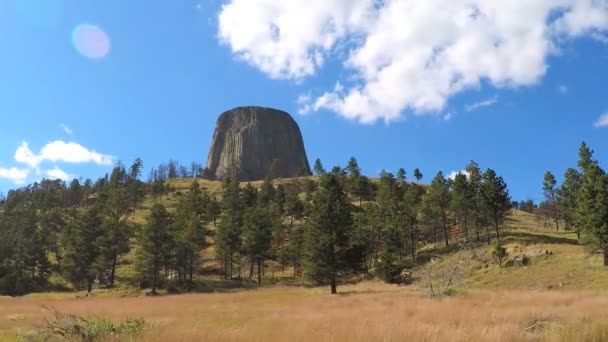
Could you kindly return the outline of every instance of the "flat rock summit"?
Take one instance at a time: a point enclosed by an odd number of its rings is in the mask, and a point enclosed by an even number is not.
[[[294,119],[286,112],[270,108],[249,106],[235,108],[221,114],[217,121],[206,164],[208,175],[213,178],[222,179],[229,177],[242,181],[251,181],[263,179],[272,173],[272,177],[283,178],[289,178],[310,175],[311,173],[300,130]]]

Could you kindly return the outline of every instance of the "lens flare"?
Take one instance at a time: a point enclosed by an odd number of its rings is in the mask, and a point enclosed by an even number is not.
[[[94,25],[86,24],[82,24],[75,28],[72,33],[72,42],[76,50],[82,55],[91,59],[102,59],[109,54],[111,46],[110,38],[102,29]]]

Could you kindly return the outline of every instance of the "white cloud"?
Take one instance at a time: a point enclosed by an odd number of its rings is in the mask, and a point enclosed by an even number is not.
[[[73,131],[66,125],[65,124],[61,124],[60,127],[64,132],[70,135],[73,135]]]
[[[48,169],[45,173],[47,177],[52,180],[59,179],[63,181],[67,181],[72,179],[76,177],[70,175],[56,166],[53,169],[49,170]]]
[[[608,125],[608,112],[606,112],[598,118],[596,122],[594,123],[594,127],[598,128],[607,127]]]
[[[454,180],[457,175],[460,174],[464,174],[467,178],[471,175],[470,174],[468,171],[464,170],[454,170],[453,172],[452,170],[448,176],[448,179]]]
[[[592,33],[591,37],[597,41],[602,42],[600,43],[607,44],[608,46],[608,35],[596,32]]]
[[[498,96],[494,96],[494,97],[475,103],[469,104],[464,107],[467,112],[471,112],[481,108],[491,106],[495,104],[498,100]]]
[[[564,95],[568,94],[569,90],[569,88],[568,87],[564,85],[560,85],[559,87],[558,85],[558,90],[560,94]]]
[[[560,44],[575,37],[603,34],[608,30],[608,2],[604,0],[381,0],[294,0],[286,1],[264,0],[226,0],[218,15],[218,39],[232,50],[235,56],[273,78],[299,80],[317,74],[328,59],[337,59],[347,71],[339,89],[328,89],[317,94],[309,94],[300,104],[301,112],[331,110],[346,118],[366,123],[398,120],[406,111],[418,114],[437,114],[442,112],[450,97],[467,89],[478,89],[484,81],[498,88],[528,86],[539,82],[547,70],[547,56],[558,53]]]
[[[29,170],[27,169],[22,169],[14,167],[10,167],[12,168],[0,168],[0,178],[7,179],[13,182],[18,185],[24,184],[25,180],[26,180],[29,174]]]
[[[112,156],[99,153],[93,150],[90,150],[75,142],[53,141],[43,147],[38,154],[32,152],[27,142],[23,142],[18,148],[15,153],[15,161],[26,164],[34,169],[43,161],[74,163],[94,163],[100,165],[110,165],[114,162]]]
[[[445,121],[449,121],[450,120],[455,116],[455,112],[451,111],[449,112],[448,112],[443,116],[443,120]]]

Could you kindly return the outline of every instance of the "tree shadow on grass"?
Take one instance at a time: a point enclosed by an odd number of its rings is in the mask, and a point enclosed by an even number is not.
[[[529,245],[540,244],[560,244],[577,245],[579,244],[576,238],[555,236],[551,235],[534,234],[530,233],[522,232],[506,232],[501,240],[502,244],[513,243],[517,243]]]

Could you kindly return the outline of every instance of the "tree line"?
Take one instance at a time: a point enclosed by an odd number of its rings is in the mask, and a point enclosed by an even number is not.
[[[194,179],[187,192],[162,197],[173,189],[164,178],[164,167],[153,169],[148,183],[140,180],[143,164],[139,159],[128,168],[119,164],[107,175],[94,182],[74,180],[68,184],[47,180],[10,192],[0,203],[0,294],[20,294],[49,288],[49,277],[53,274],[61,275],[75,288],[89,291],[98,286],[116,286],[116,268],[131,254],[137,274],[136,285],[156,292],[158,288],[174,287],[188,291],[193,290],[198,276],[215,275],[225,279],[253,278],[262,283],[270,264],[292,271],[294,278],[304,277],[318,284],[328,284],[333,294],[341,279],[367,273],[392,283],[398,282],[402,270],[416,263],[419,248],[428,243],[439,243],[449,247],[458,239],[490,244],[492,240],[500,241],[502,224],[512,204],[505,181],[491,169],[483,170],[473,161],[451,180],[439,171],[429,184],[421,184],[422,174],[418,168],[412,171],[414,179],[410,181],[404,168],[394,173],[383,171],[376,180],[363,175],[356,159],[352,157],[345,167],[336,166],[327,172],[318,159],[313,166],[316,177],[281,183],[270,176],[258,187],[228,179],[223,180],[218,199]],[[214,260],[203,259],[203,253],[208,247],[215,252]],[[145,213],[145,217],[135,220],[136,213]],[[169,162],[167,177],[174,175]]]

